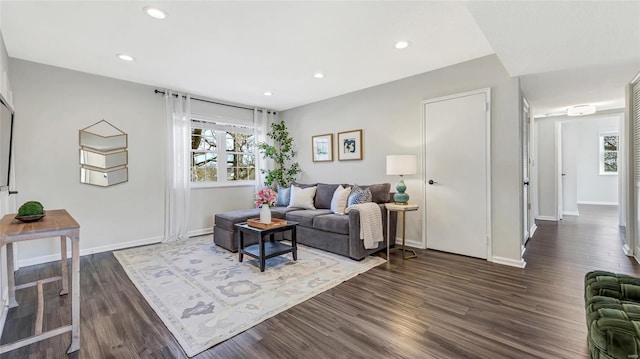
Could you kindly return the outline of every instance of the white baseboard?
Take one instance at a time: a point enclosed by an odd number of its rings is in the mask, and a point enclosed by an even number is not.
[[[625,243],[622,248],[625,255],[628,256],[632,256],[633,254],[630,247]]]
[[[535,217],[536,220],[551,221],[557,221],[559,220],[555,217],[547,216],[539,216]]]
[[[507,258],[493,256],[491,260],[494,263],[521,268],[525,268],[526,264],[527,263],[523,260],[515,260]]]
[[[188,236],[190,237],[194,237],[206,235],[209,235],[213,233],[212,228],[203,228],[205,229],[193,230],[188,232]]]
[[[575,211],[563,211],[563,215],[574,216],[579,216],[579,212],[577,210]]]
[[[538,228],[536,224],[534,223],[530,230],[530,236],[528,237],[532,238],[534,235],[537,229]]]
[[[152,244],[161,242],[164,237],[161,236],[138,240],[91,248],[81,249],[80,252],[80,256],[82,256],[109,251],[138,246]],[[18,267],[22,267],[44,263],[60,260],[60,253],[19,260],[17,261]],[[71,258],[71,252],[69,249],[66,257]]]
[[[593,201],[578,201],[577,204],[596,205],[614,205],[616,206],[620,204],[617,202],[611,202]]]
[[[405,245],[408,247],[416,248],[421,249],[425,249],[426,247],[421,241],[417,241],[408,239],[405,240]],[[400,237],[396,237],[396,239],[395,243],[396,247],[402,245],[402,238]]]

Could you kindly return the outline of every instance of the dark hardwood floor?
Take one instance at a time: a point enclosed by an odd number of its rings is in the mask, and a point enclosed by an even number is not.
[[[587,358],[587,351],[583,296],[583,275],[596,268],[640,276],[640,264],[622,254],[621,234],[617,225],[617,208],[602,206],[580,206],[580,217],[567,216],[561,223],[541,221],[533,238],[529,241],[525,255],[528,267],[521,269],[494,264],[481,260],[434,251],[418,251],[418,259],[401,261],[398,253],[394,254],[390,265],[383,264],[276,316],[200,354],[196,358],[545,358]],[[185,353],[130,281],[111,252],[81,257],[81,350],[70,358],[186,358]],[[19,307],[10,310],[1,340],[5,343],[31,335],[33,329],[36,295],[35,287],[18,291]],[[70,341],[70,335],[66,334],[2,355],[2,358],[62,358]],[[56,297],[61,283],[45,284],[45,330],[69,322],[69,297]],[[19,284],[59,272],[58,264],[50,263],[21,269],[16,277]]]

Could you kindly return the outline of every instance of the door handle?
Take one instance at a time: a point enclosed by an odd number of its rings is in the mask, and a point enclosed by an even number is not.
[[[432,184],[438,183],[430,179],[428,182],[429,185],[434,185]]]

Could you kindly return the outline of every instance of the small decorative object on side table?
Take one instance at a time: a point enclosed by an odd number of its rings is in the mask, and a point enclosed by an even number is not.
[[[409,256],[405,256],[405,246],[406,216],[406,212],[412,211],[416,211],[419,209],[419,205],[409,204],[404,204],[406,205],[391,203],[386,203],[385,205],[387,212],[387,261],[389,261],[389,255],[390,251],[389,246],[390,239],[389,241],[390,216],[390,212],[394,211],[402,213],[402,260],[407,259],[416,258],[417,256],[414,250],[406,250],[413,254]]]
[[[297,242],[296,231],[298,222],[290,221],[285,221],[285,223],[277,222],[279,225],[270,226],[266,227],[260,226],[260,228],[249,224],[247,222],[235,224],[238,230],[237,238],[238,240],[238,254],[239,262],[243,262],[243,255],[248,255],[259,260],[260,266],[260,271],[264,273],[265,267],[266,259],[291,252],[294,261],[297,261]],[[289,245],[275,241],[274,234],[291,230],[291,245]],[[256,233],[259,237],[259,243],[244,247],[244,233]],[[269,242],[264,241],[267,234],[269,237]]]
[[[270,188],[266,187],[257,192],[255,203],[256,203],[256,207],[261,208],[260,215],[260,222],[267,224],[271,224],[271,213],[269,207],[275,204],[277,199],[277,192]]]

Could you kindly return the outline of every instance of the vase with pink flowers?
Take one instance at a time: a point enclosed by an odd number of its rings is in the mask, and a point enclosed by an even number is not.
[[[276,203],[277,196],[277,192],[272,189],[267,187],[262,189],[257,193],[255,202],[257,207],[261,208],[260,215],[260,223],[271,224],[271,210],[268,208]]]

